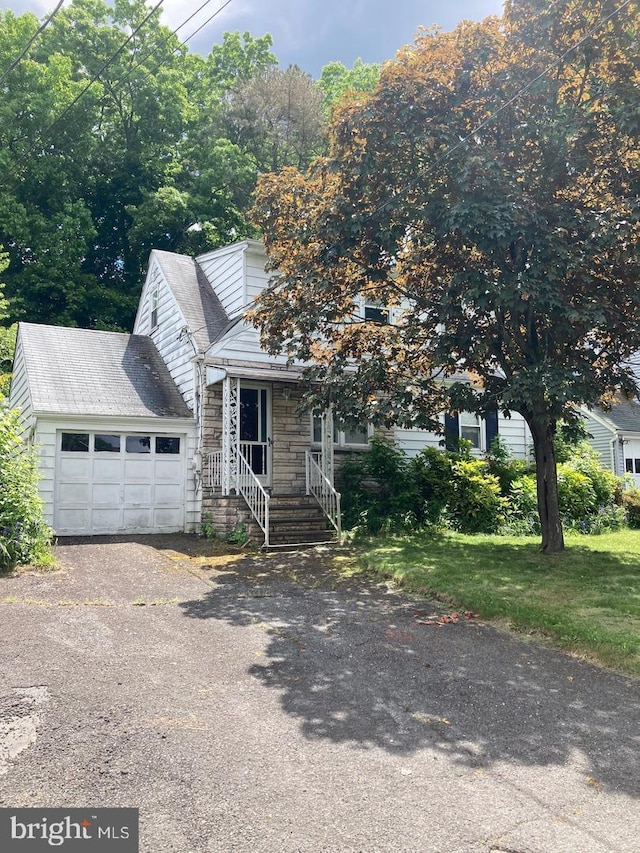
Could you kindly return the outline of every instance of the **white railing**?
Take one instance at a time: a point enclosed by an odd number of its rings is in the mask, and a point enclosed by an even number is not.
[[[205,462],[204,481],[206,486],[211,489],[220,488],[222,485],[222,450],[208,452],[205,456]]]
[[[318,463],[319,453],[311,451],[306,451],[306,493],[315,497],[324,513],[337,532],[338,543],[341,541],[341,524],[340,493],[336,491]]]
[[[265,490],[242,452],[237,452],[238,461],[237,472],[237,490],[243,497],[257,522],[264,534],[264,547],[269,548],[269,504],[270,496]]]

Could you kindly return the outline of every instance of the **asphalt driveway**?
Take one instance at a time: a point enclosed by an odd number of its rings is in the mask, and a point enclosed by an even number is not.
[[[250,558],[243,554],[207,559],[194,537],[70,541],[58,546],[59,571],[0,578],[0,804],[12,806],[139,806],[142,851],[219,851],[516,851],[607,853],[638,850],[640,834],[640,683],[513,637],[472,620],[458,625],[420,625],[436,608],[378,585],[337,584],[326,565],[345,556],[336,550]]]

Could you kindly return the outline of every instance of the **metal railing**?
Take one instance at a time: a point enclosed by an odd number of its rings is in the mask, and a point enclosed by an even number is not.
[[[211,489],[220,488],[222,485],[222,450],[210,451],[205,456],[205,464],[204,481],[206,486]]]
[[[306,494],[315,497],[325,515],[337,532],[338,544],[341,540],[341,522],[340,493],[336,491],[318,463],[319,453],[307,450],[306,455]]]
[[[238,463],[237,470],[237,491],[243,497],[256,521],[264,533],[264,547],[269,548],[269,504],[270,498],[242,452],[237,452]]]

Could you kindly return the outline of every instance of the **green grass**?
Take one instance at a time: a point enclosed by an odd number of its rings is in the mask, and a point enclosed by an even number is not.
[[[412,592],[439,598],[458,607],[475,611],[484,619],[503,619],[516,630],[534,632],[548,638],[557,646],[625,672],[640,674],[640,531],[627,530],[599,536],[567,535],[565,552],[560,555],[546,555],[539,551],[537,538],[448,534],[389,537],[372,541],[358,560],[362,571],[372,571]]]

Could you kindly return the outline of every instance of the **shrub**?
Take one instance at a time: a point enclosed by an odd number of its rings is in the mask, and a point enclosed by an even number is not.
[[[494,533],[504,524],[507,508],[507,500],[501,495],[498,477],[488,473],[486,462],[472,459],[459,459],[452,462],[452,496],[449,503],[449,511],[452,524],[457,530],[467,533]]]
[[[373,438],[368,452],[353,455],[344,461],[338,472],[337,480],[342,499],[344,527],[348,528],[361,527],[375,534],[384,528],[392,530],[411,529],[416,527],[416,512],[417,494],[414,480],[411,475],[409,461],[404,453],[385,439]]]
[[[415,511],[418,521],[436,525],[443,522],[446,508],[452,497],[453,493],[452,456],[444,451],[433,448],[424,448],[410,463],[410,474],[414,481],[416,490],[417,500]]]
[[[535,475],[523,475],[511,483],[507,497],[508,503],[508,508],[505,528],[511,533],[524,534],[538,534],[540,530],[540,523],[537,506],[537,487]]]
[[[24,444],[20,436],[20,428],[18,412],[1,409],[0,414],[0,569],[8,570],[19,564],[48,562],[50,558],[48,547],[51,539],[51,531],[44,522],[42,502],[37,489],[37,474],[35,454],[33,449]]]
[[[511,450],[502,436],[496,436],[492,441],[490,450],[486,457],[489,473],[497,477],[499,481],[502,495],[508,497],[513,483],[527,473],[529,466],[526,461],[513,458]]]
[[[628,526],[634,529],[640,529],[640,489],[635,488],[623,491],[622,498],[622,502],[627,514]]]

